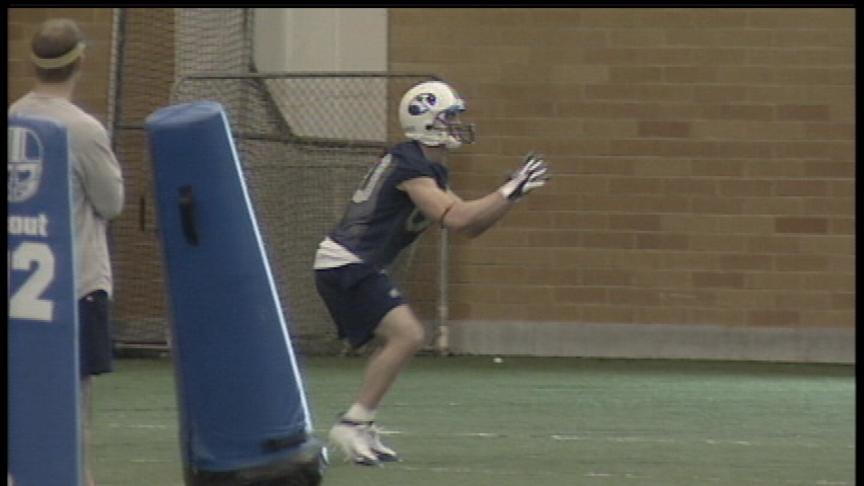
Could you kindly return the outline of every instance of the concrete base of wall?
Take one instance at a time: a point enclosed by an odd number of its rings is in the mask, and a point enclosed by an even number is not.
[[[580,357],[646,359],[683,359],[855,364],[855,330],[842,328],[817,329],[805,328],[749,328],[697,325],[580,324],[569,322],[553,322],[533,323],[509,321],[454,321],[449,324],[450,350],[460,354]]]

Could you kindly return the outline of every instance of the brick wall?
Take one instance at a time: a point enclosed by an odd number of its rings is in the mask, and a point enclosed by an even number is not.
[[[555,174],[552,183],[520,204],[500,225],[475,241],[454,236],[450,270],[450,310],[452,319],[558,321],[578,323],[697,324],[854,328],[854,10],[831,9],[390,9],[390,70],[435,73],[452,82],[468,99],[471,120],[478,124],[479,142],[457,153],[451,161],[454,190],[465,198],[477,197],[495,188],[529,149],[545,152]],[[9,9],[8,104],[31,88],[33,79],[26,58],[30,37],[39,22],[52,16],[78,20],[89,42],[84,77],[76,101],[105,122],[108,105],[109,56],[113,13],[109,8],[29,9]],[[162,279],[139,268],[156,253],[138,235],[136,212],[128,207],[116,228],[117,244],[135,248],[133,257],[114,262],[119,288],[160,287]],[[118,316],[163,311],[161,301],[135,299],[136,292],[123,292],[117,303]],[[132,154],[121,154],[129,182],[127,203],[135,205],[148,188]],[[432,272],[430,251],[424,247],[416,259]],[[153,91],[151,102],[167,97],[168,81]],[[422,309],[431,308],[435,299],[418,294]]]
[[[854,9],[390,9],[390,70],[436,73],[456,86],[468,100],[470,117],[478,126],[478,142],[452,156],[453,189],[469,199],[493,190],[532,148],[544,152],[555,176],[549,185],[520,204],[495,228],[475,241],[454,237],[450,271],[451,318],[467,320],[525,320],[597,323],[854,328]]]
[[[7,60],[8,74],[7,106],[29,91],[33,85],[35,78],[28,56],[32,37],[41,22],[50,18],[68,18],[76,21],[83,32],[88,45],[83,66],[83,74],[73,101],[102,122],[106,123],[109,106],[108,102],[112,32],[113,24],[113,9],[108,8],[8,8],[8,50],[9,56]]]

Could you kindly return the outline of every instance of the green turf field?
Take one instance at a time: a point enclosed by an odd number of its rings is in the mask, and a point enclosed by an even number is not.
[[[404,462],[369,469],[344,463],[334,450],[323,484],[330,486],[395,486],[456,485],[474,486],[645,485],[854,485],[854,367],[845,366],[706,362],[507,358],[499,365],[484,357],[418,357],[387,398],[379,418],[386,443],[403,454]],[[172,367],[168,359],[136,360],[118,360],[116,373],[95,379],[92,461],[99,486],[182,486]],[[317,431],[322,438],[339,412],[351,402],[365,361],[361,358],[310,358],[301,360]]]

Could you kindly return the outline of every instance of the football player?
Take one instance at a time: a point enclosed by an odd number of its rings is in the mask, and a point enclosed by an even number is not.
[[[405,93],[399,106],[399,120],[407,140],[390,148],[368,172],[353,195],[341,220],[319,245],[314,264],[317,289],[338,328],[338,335],[357,349],[376,337],[382,343],[370,358],[356,400],[332,428],[328,436],[345,454],[347,459],[358,464],[373,465],[398,459],[397,453],[382,443],[375,424],[376,413],[383,398],[407,363],[425,343],[424,327],[386,273],[387,266],[433,222],[444,228],[472,237],[482,234],[504,216],[520,198],[545,184],[548,178],[547,167],[541,155],[528,154],[521,165],[501,187],[479,199],[463,200],[449,189],[446,160],[449,153],[474,142],[474,126],[461,121],[461,115],[466,109],[465,100],[445,82],[431,81],[418,84]]]

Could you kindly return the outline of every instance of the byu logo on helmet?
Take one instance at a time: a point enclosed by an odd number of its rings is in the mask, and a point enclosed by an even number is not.
[[[421,93],[414,98],[409,105],[408,110],[411,115],[419,115],[427,112],[435,106],[437,99],[433,93]]]
[[[35,132],[26,127],[8,127],[8,202],[22,202],[33,196],[38,190],[43,168],[43,148],[40,140]]]

